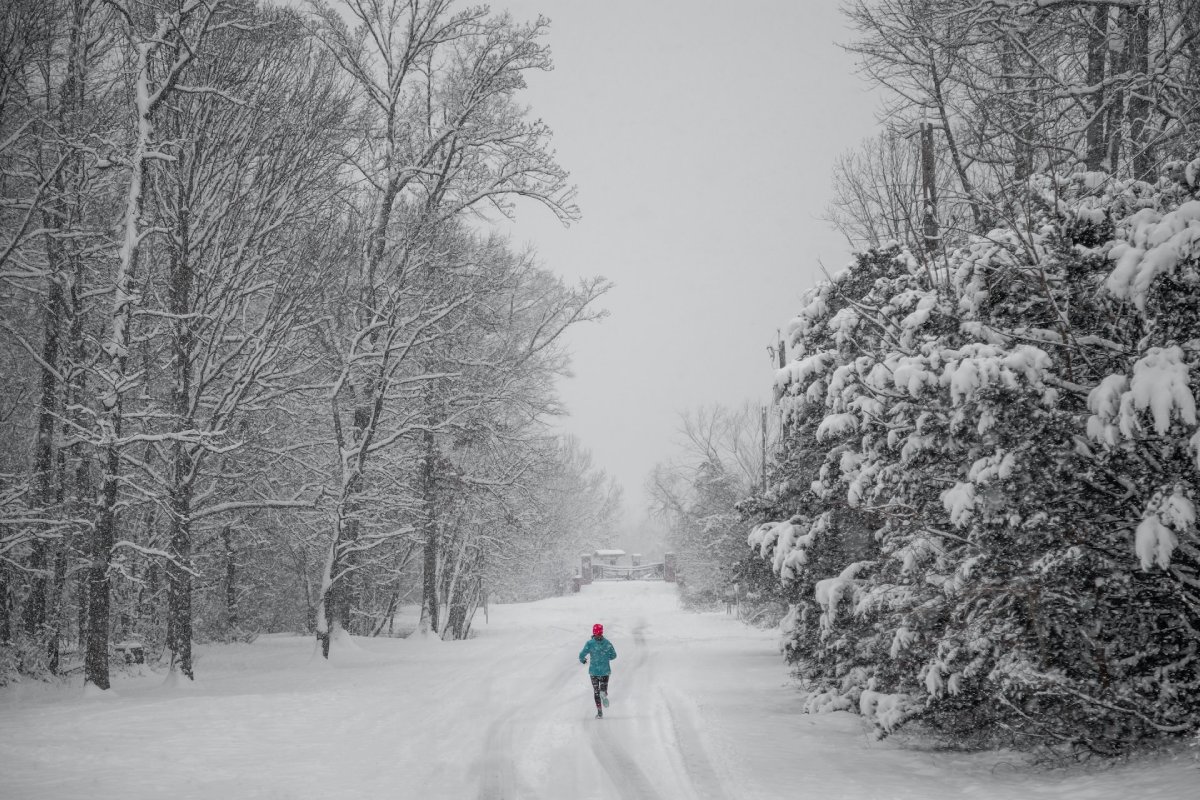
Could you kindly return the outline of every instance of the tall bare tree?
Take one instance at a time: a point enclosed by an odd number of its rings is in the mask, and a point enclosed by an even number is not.
[[[116,242],[115,264],[108,282],[112,299],[100,348],[102,356],[96,368],[96,407],[92,434],[100,465],[100,494],[94,518],[87,583],[86,681],[102,689],[109,689],[109,655],[110,563],[118,538],[123,450],[135,441],[145,441],[147,434],[126,432],[124,397],[141,382],[140,370],[131,367],[130,356],[136,342],[135,309],[140,299],[137,288],[148,239],[156,233],[147,208],[148,185],[153,164],[173,158],[164,149],[156,127],[164,105],[171,97],[188,92],[179,82],[189,64],[206,48],[208,37],[216,30],[236,24],[236,18],[222,18],[228,4],[220,0],[179,0],[161,5],[114,3],[122,24],[131,64],[130,106],[135,121],[132,136],[120,157],[127,170],[121,238]]]
[[[145,477],[167,496],[168,649],[183,675],[191,678],[191,604],[195,527],[215,517],[256,507],[288,507],[302,502],[295,497],[238,498],[235,488],[214,497],[212,485],[225,483],[207,467],[217,455],[226,470],[246,439],[235,434],[248,412],[263,408],[262,397],[275,393],[297,367],[298,333],[316,321],[317,285],[329,275],[314,254],[321,246],[312,240],[326,225],[330,201],[340,189],[338,173],[344,161],[350,95],[328,57],[306,34],[298,16],[289,11],[242,15],[242,23],[212,37],[209,58],[191,64],[183,76],[200,90],[188,88],[165,115],[160,129],[171,139],[170,160],[155,174],[154,195],[159,224],[166,232],[163,263],[166,307],[161,318],[170,349],[165,370],[165,440],[156,444],[158,468],[145,470]]]
[[[513,196],[531,197],[566,221],[577,215],[565,172],[555,163],[548,149],[549,131],[540,121],[529,121],[514,99],[527,71],[548,69],[551,61],[543,43],[546,21],[520,26],[505,15],[493,17],[482,7],[452,13],[449,1],[390,0],[376,3],[350,0],[341,6],[356,22],[351,32],[331,6],[315,3],[320,36],[365,97],[372,113],[373,131],[360,168],[369,187],[357,206],[364,219],[359,261],[352,269],[343,300],[353,310],[334,323],[327,338],[335,350],[339,371],[329,391],[340,470],[333,529],[323,584],[317,632],[326,655],[336,626],[348,619],[348,582],[360,533],[359,518],[367,468],[373,455],[437,424],[413,415],[401,401],[409,388],[440,377],[407,370],[424,347],[444,333],[471,296],[449,293],[435,280],[415,280],[432,272],[451,271],[461,260],[451,222],[467,211],[485,206],[506,211]]]

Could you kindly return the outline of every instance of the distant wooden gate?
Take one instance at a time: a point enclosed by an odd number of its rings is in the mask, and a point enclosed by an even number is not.
[[[573,591],[589,584],[594,580],[662,580],[669,582],[676,582],[675,556],[672,552],[664,555],[664,561],[646,564],[637,564],[629,566],[596,563],[591,554],[581,554],[579,574],[573,579]]]
[[[598,564],[592,565],[592,575],[594,580],[663,580],[665,576],[664,562],[653,563],[635,566],[617,566]]]

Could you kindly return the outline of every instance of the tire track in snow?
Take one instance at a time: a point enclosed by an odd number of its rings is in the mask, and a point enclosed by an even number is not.
[[[691,698],[680,692],[664,688],[656,678],[659,666],[647,641],[648,626],[645,618],[639,618],[632,631],[635,653],[632,673],[639,676],[638,684],[646,682],[653,692],[641,700],[647,707],[653,728],[653,737],[675,767],[676,779],[681,791],[677,796],[690,796],[707,800],[729,800],[728,788],[720,778],[721,772],[715,767],[706,747],[697,722],[695,705]]]
[[[615,731],[597,726],[589,737],[593,752],[603,770],[611,780],[624,800],[660,800],[660,796],[655,789],[649,777],[632,757],[615,739]]]
[[[533,790],[523,782],[517,768],[514,744],[517,729],[524,732],[523,740],[527,741],[533,736],[528,720],[545,719],[547,709],[555,704],[555,697],[564,690],[571,678],[570,666],[555,669],[542,680],[535,679],[524,683],[525,689],[516,703],[511,704],[507,712],[496,717],[489,726],[483,740],[478,800],[512,800],[535,797]]]
[[[480,783],[479,800],[511,800],[529,796],[528,792],[522,791],[518,784],[513,757],[513,726],[510,720],[497,719],[490,725],[484,740],[484,750]]]
[[[717,769],[715,769],[696,724],[694,710],[688,706],[688,701],[676,692],[673,697],[665,690],[659,690],[677,748],[677,752],[683,771],[693,788],[695,796],[707,800],[726,800],[730,797]]]
[[[650,654],[645,635],[647,625],[644,618],[639,618],[632,631],[633,643],[633,656],[632,663],[627,662],[622,664],[618,656],[615,678],[619,680],[619,686],[614,679],[614,687],[625,696],[632,696],[632,690],[643,682],[639,679],[647,672],[647,664]]]

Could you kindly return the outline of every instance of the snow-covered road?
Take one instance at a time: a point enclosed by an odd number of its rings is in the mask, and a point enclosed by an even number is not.
[[[13,800],[48,798],[202,798],[214,800],[261,798],[565,799],[606,798],[674,800],[760,798],[999,799],[1151,800],[1193,797],[1200,773],[1190,755],[1096,772],[1032,772],[1016,768],[1014,757],[937,752],[869,738],[859,718],[846,714],[803,716],[770,632],[750,630],[725,615],[681,612],[670,584],[633,582],[594,584],[579,594],[536,603],[494,607],[471,641],[357,640],[336,650],[331,664],[312,657],[312,642],[296,637],[263,637],[251,645],[203,647],[195,686],[168,686],[158,674],[122,680],[108,696],[85,696],[82,690],[23,685],[0,690],[0,799]],[[603,622],[618,651],[611,686],[612,704],[603,720],[595,720],[586,670],[576,658],[594,622]]]

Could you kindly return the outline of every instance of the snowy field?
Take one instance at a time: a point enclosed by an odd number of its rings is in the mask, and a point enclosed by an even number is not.
[[[1089,771],[1023,770],[1014,755],[966,755],[919,748],[912,740],[877,742],[852,714],[803,715],[771,633],[748,629],[723,614],[690,614],[679,610],[671,584],[634,582],[591,585],[578,595],[528,604],[493,607],[487,624],[480,615],[471,641],[354,640],[337,649],[330,664],[314,657],[312,641],[297,637],[263,637],[251,645],[202,647],[197,664],[200,680],[193,686],[172,686],[155,674],[120,679],[110,694],[96,697],[76,688],[22,685],[0,690],[0,799],[74,798],[113,799],[369,798],[530,799],[641,798],[791,798],[1143,800],[1200,798],[1200,767],[1191,754]],[[598,620],[618,650],[611,686],[612,705],[603,720],[594,720],[589,681],[576,655]]]

